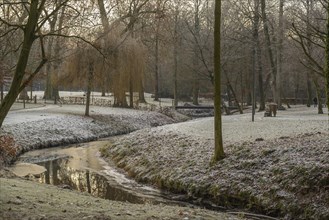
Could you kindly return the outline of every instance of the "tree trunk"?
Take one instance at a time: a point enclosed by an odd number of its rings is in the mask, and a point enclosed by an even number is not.
[[[134,99],[132,98],[134,98],[133,95],[133,83],[132,74],[130,70],[129,72],[129,107],[131,108],[135,107],[133,106],[134,102],[133,104]]]
[[[127,108],[128,106],[127,100],[126,97],[126,92],[125,92],[127,88],[124,86],[126,82],[126,79],[121,75],[123,74],[120,74],[116,77],[119,77],[118,84],[114,86],[117,87],[113,89],[114,101],[113,107],[120,107]]]
[[[104,31],[105,35],[106,34],[108,33],[110,29],[110,25],[108,19],[104,4],[103,0],[97,0],[99,8],[101,19],[102,24]],[[105,97],[106,89],[106,85],[105,80],[103,80],[102,85],[102,97]],[[104,69],[101,74],[103,78],[104,77],[105,79],[104,73]]]
[[[199,16],[200,0],[194,0],[195,13],[194,14],[194,29],[195,33],[194,52],[194,69],[193,88],[193,104],[195,105],[199,105],[198,99],[199,97],[199,93],[200,85],[198,73],[199,67],[199,60],[198,56],[199,52],[198,45],[198,41],[200,38],[200,18]]]
[[[307,35],[306,46],[310,54],[314,53],[313,52],[312,44],[311,40],[312,36],[310,24],[310,20],[311,12],[313,9],[313,1],[311,0],[307,0],[307,19],[306,17],[307,21],[306,34]],[[307,77],[307,84],[308,98],[307,105],[309,108],[312,104],[313,97],[312,86],[312,79],[314,82],[314,78],[313,73],[311,70],[308,70]],[[312,65],[310,60],[308,63],[309,67],[310,66]]]
[[[269,28],[267,16],[266,11],[266,5],[265,0],[261,0],[261,7],[262,19],[264,28],[265,42],[266,49],[269,57],[270,64],[272,76],[272,81],[273,101],[276,102],[277,102],[276,97],[277,97],[276,84],[276,78],[277,70],[273,53],[270,35],[269,32]]]
[[[144,94],[144,87],[143,80],[144,79],[140,80],[139,93],[139,97],[138,102],[141,103],[146,103],[145,97]]]
[[[155,73],[154,96],[154,101],[159,101],[159,37],[158,30],[157,30],[155,42]]]
[[[178,14],[179,16],[178,3],[175,8],[175,18],[174,35],[174,49],[173,53],[174,61],[174,73],[173,77],[174,91],[174,107],[178,106],[178,94],[177,81],[178,63],[178,26]]]
[[[322,100],[321,97],[321,88],[319,84],[318,83],[317,79],[315,79],[313,80],[316,90],[316,95],[318,102],[317,109],[318,107],[318,114],[323,114]]]
[[[281,101],[281,79],[282,71],[283,51],[283,36],[284,38],[283,31],[283,14],[284,0],[280,0],[279,5],[279,24],[278,37],[277,56],[277,60],[276,87],[276,98],[278,106],[278,108],[279,110],[282,104]]]
[[[103,0],[97,0],[98,4],[101,17],[102,26],[103,26],[105,34],[106,33],[110,30],[110,28],[109,22],[107,16],[107,15],[104,4]]]
[[[199,89],[200,85],[199,84],[199,80],[196,78],[193,80],[193,104],[195,105],[199,105],[198,100],[199,93]],[[196,77],[198,76],[194,76]]]
[[[328,117],[329,115],[329,3],[327,3],[326,12],[327,10],[327,20],[326,29],[327,27],[326,34],[326,38],[325,57],[325,69],[326,87],[326,103],[328,110]]]
[[[53,81],[52,79],[53,87],[53,92],[52,94],[55,101],[55,104],[57,104],[57,100],[61,99],[60,98],[59,93],[59,78],[58,80],[60,70],[61,60],[59,59],[61,50],[61,42],[59,37],[57,37],[55,46],[54,51],[54,56],[56,59],[53,66]],[[62,31],[65,14],[65,6],[63,6],[62,9],[61,13],[61,17],[59,18],[58,29],[57,33],[62,35]],[[57,3],[60,4],[61,4],[62,0],[61,0]]]
[[[44,99],[51,99],[53,98],[53,94],[52,77],[52,64],[50,61],[46,66],[46,86],[44,94]],[[53,44],[53,39],[55,38],[50,38],[48,42],[48,57],[51,57]],[[51,26],[52,28],[52,25]]]
[[[15,101],[20,91],[20,87],[22,83],[25,73],[25,71],[30,53],[32,45],[35,39],[35,30],[38,20],[39,15],[38,12],[38,0],[31,0],[30,6],[29,17],[24,29],[24,38],[21,51],[20,50],[20,55],[17,63],[13,79],[13,83],[12,83],[8,93],[5,97],[3,101],[0,106],[0,127],[2,126],[3,122],[9,111],[11,107]]]
[[[3,101],[4,97],[4,84],[5,83],[1,82],[1,103]]]
[[[312,85],[310,77],[310,73],[308,73],[307,76],[307,107],[310,107],[312,104],[313,96]]]
[[[259,10],[259,0],[254,0],[254,9],[255,7],[254,14],[254,18],[253,27],[254,25],[253,32],[254,50],[255,55],[254,57],[255,61],[254,66],[254,71],[258,74],[254,74],[258,76],[258,81],[260,100],[260,104],[258,112],[259,111],[264,111],[265,109],[265,93],[263,85],[263,73],[261,59],[261,50],[259,38],[259,25],[260,21]]]
[[[224,149],[223,147],[222,130],[221,107],[221,62],[220,57],[221,44],[220,46],[221,40],[221,0],[215,0],[215,13],[214,36],[214,89],[215,93],[214,98],[214,106],[215,110],[214,123],[214,129],[215,135],[214,133],[215,143],[215,151],[213,159],[213,162],[216,162],[225,157]]]
[[[85,116],[89,116],[90,100],[91,92],[93,81],[93,74],[94,70],[93,63],[90,63],[89,66],[88,75],[87,88],[86,101]]]

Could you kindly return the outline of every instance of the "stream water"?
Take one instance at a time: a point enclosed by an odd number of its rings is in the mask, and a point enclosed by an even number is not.
[[[183,205],[183,202],[174,201],[180,196],[170,194],[146,185],[139,184],[133,180],[129,179],[114,167],[103,160],[100,156],[99,149],[108,141],[97,141],[88,143],[72,145],[65,147],[50,148],[28,152],[21,156],[13,168],[14,172],[18,172],[22,175],[28,174],[31,170],[31,164],[36,164],[43,167],[40,172],[34,171],[33,179],[39,182],[74,189],[83,192],[87,192],[94,196],[112,200],[125,201],[142,204],[147,203],[156,204],[160,203],[169,204],[179,204]]]
[[[201,202],[197,200],[193,201],[189,199],[184,195],[178,195],[162,191],[147,185],[140,184],[127,177],[112,164],[110,164],[102,159],[99,152],[100,148],[110,140],[104,140],[80,144],[76,144],[65,147],[50,148],[31,151],[24,154],[20,157],[12,168],[13,172],[20,176],[29,176],[35,181],[42,183],[55,185],[88,193],[94,196],[106,199],[134,203],[143,204],[147,203],[152,204],[168,204],[186,206],[197,206],[219,211],[230,211],[226,209],[215,205],[206,201]],[[276,219],[271,217],[259,215],[252,215],[244,212],[245,216],[251,217],[251,219]]]

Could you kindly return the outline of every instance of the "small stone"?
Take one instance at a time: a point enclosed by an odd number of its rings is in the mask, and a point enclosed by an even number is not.
[[[11,203],[17,205],[21,205],[22,203],[23,202],[19,199],[15,199],[14,201],[11,201]]]
[[[262,138],[256,138],[255,141],[264,141],[264,139]]]
[[[68,211],[65,209],[61,211],[64,213],[66,213]]]

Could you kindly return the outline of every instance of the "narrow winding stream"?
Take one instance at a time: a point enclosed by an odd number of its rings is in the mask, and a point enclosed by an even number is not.
[[[23,173],[27,173],[31,170],[29,164],[36,164],[46,168],[46,171],[43,169],[32,178],[39,182],[74,189],[83,192],[87,192],[94,196],[106,199],[142,204],[146,203],[157,204],[161,203],[168,204],[174,204],[187,205],[186,203],[175,201],[179,196],[170,194],[154,188],[140,184],[128,178],[112,166],[103,160],[100,156],[99,149],[109,141],[98,141],[88,143],[71,145],[67,147],[62,147],[50,148],[28,152],[22,155],[12,170]]]
[[[204,202],[192,201],[184,195],[177,195],[162,191],[146,185],[140,184],[133,180],[128,178],[113,165],[108,163],[101,158],[99,151],[109,140],[104,140],[80,144],[76,144],[64,147],[49,148],[40,150],[35,150],[24,154],[20,157],[12,168],[13,172],[20,176],[25,176],[32,173],[34,175],[29,175],[33,180],[41,183],[50,184],[83,192],[87,192],[93,196],[111,200],[142,204],[161,204],[188,206],[195,206],[192,204],[202,207],[218,211],[230,211],[224,208],[216,206],[212,203]],[[244,212],[246,216],[251,217],[251,219],[276,219],[266,216],[249,214]]]

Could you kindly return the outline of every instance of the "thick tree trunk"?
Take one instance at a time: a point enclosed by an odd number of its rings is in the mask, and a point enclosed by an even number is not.
[[[53,93],[52,93],[55,103],[56,105],[58,100],[60,99],[59,92],[59,78],[58,80],[60,70],[61,60],[59,59],[61,50],[61,39],[58,37],[57,37],[55,46],[54,51],[54,56],[56,59],[55,63],[54,61],[53,72],[53,81],[52,79],[53,87]],[[62,29],[65,16],[65,7],[66,6],[62,7],[61,16],[59,19],[58,28],[57,34],[62,34]],[[58,4],[61,4],[61,0],[60,0]]]
[[[38,12],[38,0],[31,0],[30,6],[29,17],[24,29],[24,38],[21,51],[20,50],[20,55],[17,63],[13,79],[13,82],[8,92],[0,106],[0,127],[2,126],[3,122],[9,111],[11,107],[15,101],[20,91],[20,87],[22,83],[25,73],[25,71],[30,53],[32,45],[35,39],[35,30],[38,20],[39,15]]]
[[[221,30],[221,0],[215,0],[215,14],[214,37],[214,89],[215,93],[214,100],[215,113],[214,120],[215,151],[213,159],[213,162],[219,161],[221,159],[225,157],[223,145],[222,133],[221,104],[221,64],[220,57],[221,59],[220,53],[221,47],[220,42],[221,44],[221,36],[220,38]]]
[[[200,19],[199,15],[200,7],[200,0],[194,0],[195,13],[194,14],[194,29],[195,33],[194,52],[194,63],[193,61],[194,69],[193,88],[193,104],[195,105],[199,105],[198,99],[199,97],[200,84],[199,79],[199,75],[198,77],[199,71],[198,73],[199,67],[199,60],[198,56],[199,52],[198,46],[198,42],[200,38]]]
[[[106,33],[110,30],[110,28],[109,22],[107,16],[107,15],[104,4],[103,0],[97,0],[98,4],[101,17],[102,26],[103,26],[105,34]]]
[[[311,16],[311,12],[313,9],[313,0],[308,0],[306,1],[307,5],[307,21],[306,34],[307,38],[306,42],[306,46],[310,54],[314,53],[313,52],[313,49],[311,40],[312,36],[310,22]],[[308,96],[307,105],[309,108],[312,104],[313,99],[312,84],[312,79],[314,82],[314,78],[313,73],[311,70],[308,70],[307,77],[307,88]],[[312,66],[311,62],[309,61],[308,65],[311,66]]]
[[[44,99],[51,99],[53,98],[53,94],[52,73],[52,64],[50,61],[46,66],[46,86],[44,94]],[[52,56],[53,44],[53,39],[55,38],[50,38],[48,44],[48,57],[50,57]]]
[[[280,108],[282,104],[281,101],[281,79],[282,71],[283,51],[283,12],[284,0],[280,0],[279,5],[279,24],[278,37],[277,56],[277,61],[276,86],[276,98],[278,106],[278,108]]]
[[[326,103],[328,110],[328,117],[329,115],[329,3],[328,1],[326,9],[327,11],[327,21],[326,28],[327,28],[326,33],[326,37],[325,58],[325,69],[326,87]]]
[[[255,55],[254,59],[256,59],[254,65],[255,65],[254,70],[257,74],[254,74],[258,76],[258,81],[260,101],[259,111],[264,111],[265,109],[265,93],[263,83],[263,72],[261,60],[261,50],[259,38],[259,25],[260,21],[259,8],[259,0],[254,0],[254,9],[255,7],[254,14],[254,21],[253,25],[254,25],[253,31],[254,51]]]
[[[195,105],[199,105],[198,99],[199,95],[199,86],[200,88],[199,80],[196,78],[193,81],[193,104]],[[196,77],[198,76],[194,76]]]
[[[104,4],[103,0],[97,0],[99,8],[101,19],[102,24],[104,31],[105,35],[106,34],[108,33],[110,29],[110,25],[108,19]],[[102,85],[102,97],[105,97],[106,89],[106,85],[105,80],[103,80]],[[105,78],[105,74],[104,71],[100,74]]]
[[[272,48],[271,40],[269,32],[269,26],[266,11],[266,5],[265,0],[261,0],[261,9],[263,25],[264,26],[265,44],[266,48],[269,58],[273,83],[272,81],[273,100],[275,102],[277,102],[276,97],[277,97],[276,84],[276,78],[277,70],[275,62],[274,54]]]
[[[141,103],[146,103],[145,97],[144,94],[144,89],[143,80],[140,80],[139,91],[139,97],[138,102]]]

